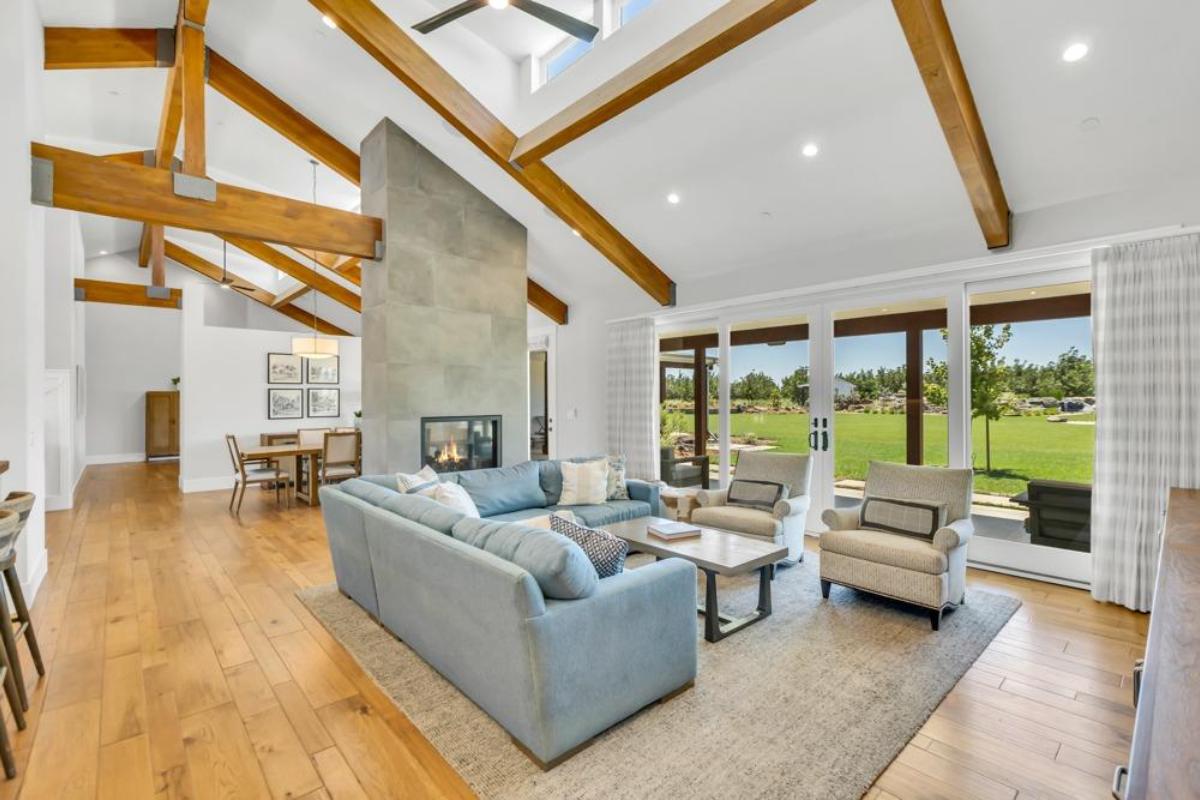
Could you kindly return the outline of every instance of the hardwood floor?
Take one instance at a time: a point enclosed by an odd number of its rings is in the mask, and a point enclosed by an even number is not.
[[[19,778],[0,783],[2,798],[302,798],[471,797],[471,790],[294,596],[295,589],[333,580],[319,509],[276,510],[270,493],[249,492],[240,524],[226,512],[227,494],[179,495],[173,464],[89,467],[76,510],[47,515],[50,572],[32,611],[49,672],[40,682],[30,664],[25,671],[31,695],[28,730],[12,733]],[[988,573],[972,572],[971,585],[1018,595],[1025,605],[871,790],[868,798],[1104,798],[1116,763],[1124,761],[1133,719],[1129,699],[1132,662],[1144,645],[1146,617],[1095,603],[1083,592]]]

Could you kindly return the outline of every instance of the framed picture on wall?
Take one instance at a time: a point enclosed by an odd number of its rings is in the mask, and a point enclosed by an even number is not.
[[[318,388],[308,388],[308,418],[333,418],[340,417],[340,389]]]
[[[340,382],[339,371],[339,356],[333,356],[328,358],[316,359],[306,359],[307,383],[312,384],[322,384],[335,385]]]
[[[274,420],[279,419],[303,419],[303,389],[273,389],[268,389],[268,419]]]
[[[267,384],[303,384],[303,358],[289,353],[267,353]]]

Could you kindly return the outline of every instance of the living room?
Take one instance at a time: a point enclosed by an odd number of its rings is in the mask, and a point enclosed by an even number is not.
[[[1191,347],[1200,330],[1200,164],[1194,155],[1197,10],[1187,3],[974,4],[963,0],[321,0],[284,4],[263,0],[18,0],[2,33],[0,98],[14,123],[0,131],[4,399],[0,401],[0,642],[2,793],[22,797],[483,797],[1199,797],[1188,734],[1199,721],[1193,664],[1200,376]]]

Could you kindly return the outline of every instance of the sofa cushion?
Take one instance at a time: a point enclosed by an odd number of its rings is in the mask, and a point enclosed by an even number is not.
[[[611,501],[597,505],[569,506],[554,506],[547,511],[571,511],[581,523],[591,527],[599,527],[604,525],[652,515],[650,504],[644,501],[631,500]]]
[[[376,505],[381,508],[433,529],[443,534],[449,534],[453,526],[466,516],[462,513],[425,496],[397,494]]]
[[[548,517],[551,512],[550,509],[539,507],[519,510],[496,515],[488,518],[488,519],[499,522],[516,522],[543,517]]]
[[[464,518],[453,527],[451,534],[454,538],[517,565],[531,574],[547,598],[571,600],[590,596],[597,589],[599,577],[590,560],[579,546],[565,537],[547,530],[532,528],[515,523],[508,523]],[[456,587],[445,587],[449,592]]]
[[[871,530],[835,530],[822,533],[820,539],[821,550],[876,563],[928,574],[938,575],[948,570],[948,556],[929,542],[914,537]]]
[[[562,491],[562,477],[561,466],[562,460],[546,460],[537,462],[539,469],[540,484],[545,495],[544,505],[549,506],[559,505]],[[596,460],[605,456],[585,456],[565,460],[574,463],[579,463]]]
[[[580,525],[559,514],[554,514],[549,518],[552,530],[568,538],[580,546],[593,565],[601,579],[613,576],[623,571],[625,560],[628,553],[628,545],[625,541],[606,531]]]
[[[571,506],[601,504],[608,500],[608,480],[609,466],[606,458],[592,461],[579,463],[566,462],[561,465],[563,480],[563,488],[558,504]]]
[[[467,490],[483,518],[514,511],[545,506],[545,496],[539,481],[539,469],[536,462],[525,462],[513,466],[469,471],[457,473],[457,483]]]
[[[707,526],[742,533],[773,540],[783,533],[783,523],[774,517],[771,511],[741,506],[718,505],[701,507],[693,510],[691,516],[691,522],[696,525]]]

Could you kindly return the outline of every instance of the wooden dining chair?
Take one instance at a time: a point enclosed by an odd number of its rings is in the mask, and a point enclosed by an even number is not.
[[[359,459],[359,431],[350,432],[329,432],[325,434],[320,475],[321,484],[357,477],[361,474],[361,465]]]
[[[326,433],[330,432],[330,428],[303,428],[298,430],[298,444],[302,447],[322,447],[324,443],[324,437]]]
[[[246,461],[235,436],[227,433],[225,437],[235,473],[233,491],[229,506],[230,511],[240,518],[240,510],[247,486],[253,484],[274,484],[276,496],[276,504],[279,505],[281,489],[286,479],[277,462]],[[268,466],[257,466],[264,463]]]

